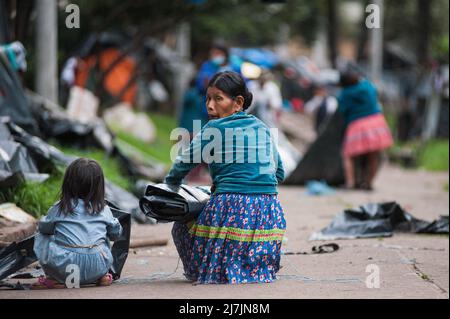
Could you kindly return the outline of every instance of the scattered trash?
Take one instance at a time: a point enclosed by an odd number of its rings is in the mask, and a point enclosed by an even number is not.
[[[2,217],[6,219],[14,222],[23,224],[30,223],[36,223],[36,219],[32,216],[28,214],[18,207],[13,203],[3,203],[5,204],[0,204],[0,217]]]
[[[0,187],[11,187],[17,185],[22,180],[41,182],[47,179],[49,174],[40,174],[36,163],[30,155],[26,147],[15,141],[11,133],[9,128],[4,122],[9,122],[9,118],[5,117],[0,117]]]
[[[384,237],[392,236],[394,231],[398,231],[415,233],[448,234],[448,216],[442,216],[438,221],[428,222],[414,218],[411,214],[407,213],[400,205],[395,202],[388,202],[379,204],[369,204],[352,209],[345,210],[336,216],[328,227],[317,233],[312,234],[309,240],[324,240],[347,239],[363,238]]]
[[[23,45],[20,41],[15,41],[8,44],[0,45],[0,53],[5,55],[8,59],[13,69],[17,71],[25,72],[27,71],[26,50]]]
[[[318,254],[331,253],[336,251],[340,248],[338,244],[334,243],[329,243],[327,244],[320,245],[318,246],[314,246],[311,248],[311,252],[290,252],[288,251],[283,253],[283,255],[305,255]]]
[[[141,210],[148,216],[153,218],[160,222],[164,223],[176,221],[181,221],[185,222],[194,219],[202,210],[209,198],[211,193],[208,187],[194,187],[186,185],[175,186],[162,183],[160,184],[152,185],[148,185],[144,196],[140,200],[139,202]]]
[[[148,88],[150,93],[154,100],[161,103],[163,102],[167,102],[169,99],[169,94],[162,83],[161,82],[156,80],[153,80],[148,83]]]
[[[21,272],[19,272],[9,277],[12,279],[29,279],[38,278],[41,276],[45,275],[44,271],[43,270],[40,266],[36,266],[34,269],[30,270],[25,270]]]
[[[31,290],[31,284],[25,284],[18,282],[15,284],[8,283],[3,281],[0,281],[0,288],[8,288],[11,290]]]
[[[38,123],[41,137],[49,138],[53,138],[63,145],[69,145],[81,148],[92,147],[97,147],[103,149],[109,154],[113,153],[114,145],[114,137],[107,127],[105,123],[102,119],[94,117],[86,123],[70,118],[65,109],[58,105],[53,103],[33,92],[29,91],[27,93],[30,107],[33,111],[34,117]]]
[[[439,219],[434,221],[428,225],[419,230],[418,233],[429,233],[444,234],[448,234],[449,232],[449,216],[440,216],[440,218]]]
[[[8,129],[9,133],[15,142],[19,143],[25,147],[35,162],[38,169],[42,167],[55,167],[55,165],[68,165],[77,157],[66,155],[56,148],[48,144],[38,137],[30,134],[14,123],[8,118],[4,117],[0,117],[0,128],[3,124],[3,127]]]
[[[74,86],[70,88],[69,99],[67,105],[67,114],[69,118],[75,120],[79,121],[83,123],[89,123],[97,119],[97,113],[99,106],[99,99],[90,91],[84,88],[78,86]]]
[[[14,242],[10,245],[0,250],[0,280],[1,280],[36,261],[37,259],[33,249],[34,243],[34,235],[19,242]]]
[[[103,113],[103,118],[108,125],[128,133],[141,140],[147,143],[150,143],[154,141],[156,134],[156,130],[154,125],[146,114],[133,112],[132,106],[125,103],[121,103],[117,105],[107,109]]]
[[[319,196],[323,196],[330,195],[335,193],[334,189],[329,186],[328,185],[325,181],[307,181],[305,187],[306,185],[306,192],[308,195]]]

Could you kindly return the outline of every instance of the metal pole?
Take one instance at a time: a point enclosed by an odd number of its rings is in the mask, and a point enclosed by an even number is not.
[[[372,80],[376,85],[380,83],[382,73],[383,63],[383,46],[384,12],[384,0],[374,0],[373,3],[379,7],[380,11],[380,27],[371,29],[371,74]]]
[[[58,103],[58,94],[57,55],[57,5],[56,0],[41,0],[36,1],[37,25],[36,26],[36,64],[35,87],[38,94],[55,103]]]
[[[176,50],[180,59],[177,65],[177,75],[175,78],[175,90],[174,95],[175,111],[175,115],[178,120],[181,115],[183,95],[193,71],[189,64],[190,54],[191,49],[190,45],[191,37],[191,29],[188,23],[184,22],[179,25],[176,30]]]

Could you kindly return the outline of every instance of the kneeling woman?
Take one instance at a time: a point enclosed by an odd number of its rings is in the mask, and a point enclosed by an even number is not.
[[[283,211],[278,198],[277,184],[284,179],[284,170],[275,145],[271,137],[269,129],[257,118],[244,112],[252,103],[252,95],[248,90],[244,81],[239,74],[227,71],[216,74],[208,84],[206,105],[210,120],[193,140],[188,149],[179,156],[165,180],[169,184],[179,185],[188,172],[200,163],[191,163],[191,158],[195,159],[199,157],[208,164],[213,183],[213,194],[200,215],[194,223],[175,223],[172,232],[175,244],[183,263],[186,278],[199,283],[252,283],[259,282],[268,283],[274,280],[279,269],[281,244],[286,227]]]

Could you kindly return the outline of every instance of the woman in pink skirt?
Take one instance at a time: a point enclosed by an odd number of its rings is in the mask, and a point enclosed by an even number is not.
[[[377,99],[377,93],[376,89],[368,80],[360,78],[356,73],[349,72],[341,75],[341,85],[343,88],[338,99],[339,105],[338,110],[344,115],[346,126],[346,130],[343,145],[342,153],[344,164],[344,168],[347,188],[352,188],[359,187],[370,191],[379,166],[379,160],[381,151],[390,147],[393,143],[392,135],[384,117],[380,106]],[[355,159],[360,156],[366,156],[367,160],[367,170],[364,175],[364,180],[361,185],[355,185]]]

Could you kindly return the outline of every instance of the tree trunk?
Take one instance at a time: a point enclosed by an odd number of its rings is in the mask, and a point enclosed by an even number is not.
[[[422,65],[426,64],[429,58],[430,52],[429,53],[430,45],[430,37],[432,16],[431,11],[433,0],[417,0],[417,19],[419,28],[418,32],[418,36],[417,51],[418,62]]]
[[[328,14],[328,47],[329,57],[332,67],[336,68],[337,64],[338,50],[337,43],[338,45],[338,33],[339,35],[338,26],[339,25],[337,8],[338,6],[338,0],[327,0]]]

